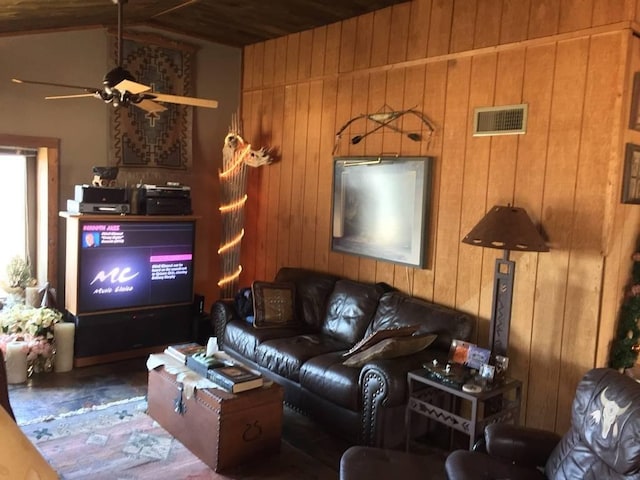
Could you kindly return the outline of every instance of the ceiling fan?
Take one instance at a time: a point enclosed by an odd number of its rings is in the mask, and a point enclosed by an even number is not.
[[[20,84],[35,84],[83,90],[85,93],[79,94],[48,96],[44,99],[66,99],[71,98],[94,97],[101,99],[106,103],[111,103],[114,107],[134,105],[148,112],[157,113],[164,111],[166,107],[157,102],[162,102],[209,108],[217,108],[218,102],[213,100],[165,94],[152,91],[151,87],[137,82],[131,73],[122,67],[122,16],[123,4],[127,3],[127,0],[111,0],[118,6],[117,67],[108,72],[103,78],[103,88],[88,87],[13,78],[12,82]]]

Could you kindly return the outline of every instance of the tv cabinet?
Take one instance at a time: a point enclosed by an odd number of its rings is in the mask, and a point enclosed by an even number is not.
[[[194,222],[198,217],[187,215],[122,215],[100,214],[78,214],[60,211],[60,216],[66,219],[65,306],[67,320],[75,322],[74,359],[74,366],[79,367],[141,356],[162,350],[166,345],[193,340],[195,320],[199,313],[193,303],[183,303],[171,305],[145,306],[141,308],[116,308],[84,314],[79,308],[78,290],[80,257],[79,252],[79,242],[83,222]]]

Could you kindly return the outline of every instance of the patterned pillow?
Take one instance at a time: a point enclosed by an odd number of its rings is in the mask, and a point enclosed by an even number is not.
[[[433,334],[425,334],[427,335],[410,336],[387,338],[365,350],[355,354],[343,362],[344,366],[360,367],[372,360],[381,359],[389,359],[414,354],[426,348],[436,339],[437,335]]]
[[[295,325],[298,323],[295,317],[295,288],[294,284],[286,282],[275,283],[271,282],[253,281],[252,289],[254,317],[253,324],[255,328],[263,328],[286,327]]]

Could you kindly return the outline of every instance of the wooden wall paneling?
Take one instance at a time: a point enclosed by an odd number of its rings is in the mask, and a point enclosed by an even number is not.
[[[360,16],[357,19],[356,35],[354,51],[354,62],[353,69],[358,70],[370,67],[371,57],[372,40],[374,33],[373,25],[374,21],[374,12]]]
[[[452,30],[452,26],[453,6],[454,2],[450,0],[433,0],[429,28],[429,32],[427,56],[430,57],[442,55],[449,53],[450,42]]]
[[[593,17],[592,26],[604,25],[633,19],[634,13],[634,9],[633,0],[594,0],[593,7]]]
[[[321,76],[324,74],[324,66],[327,47],[327,26],[322,26],[313,30],[313,37],[311,55],[311,70],[310,74],[313,79]]]
[[[474,38],[474,48],[480,48],[497,45],[499,44],[502,12],[502,2],[491,0],[477,0],[477,11],[476,26]]]
[[[291,187],[290,230],[289,263],[293,266],[301,265],[302,235],[302,226],[304,207],[303,202],[307,199],[301,194],[305,186],[305,179],[307,163],[306,152],[307,135],[308,131],[310,86],[308,82],[304,82],[297,85],[296,116],[294,134],[294,147],[292,161],[293,166]],[[316,188],[315,184],[309,188]]]
[[[388,63],[397,63],[405,61],[407,57],[409,30],[409,18],[411,6],[409,1],[404,3],[398,4],[391,7],[392,14],[390,28],[390,37]]]
[[[526,134],[519,137],[518,159],[515,182],[514,204],[526,209],[533,222],[538,225],[542,216],[542,202],[544,190],[544,181],[547,165],[547,150],[554,71],[556,48],[554,44],[526,48],[525,73],[523,86],[522,101],[528,104],[529,113]],[[516,351],[510,363],[510,368],[513,376],[522,380],[524,384],[521,415],[524,420],[527,410],[527,389],[530,365],[536,359],[531,357],[532,318],[539,299],[537,293],[539,289],[536,283],[538,272],[539,255],[547,255],[543,253],[539,254],[528,253],[516,256],[517,268],[514,290],[514,327],[510,336],[511,351]],[[527,318],[517,313],[520,308],[530,314]]]
[[[449,52],[454,53],[471,50],[473,49],[476,24],[476,20],[478,4],[478,0],[470,1],[459,1],[454,1],[454,3]]]
[[[268,203],[269,207],[268,214],[266,240],[269,244],[267,248],[268,252],[265,257],[265,279],[274,279],[278,269],[277,254],[280,234],[279,229],[279,224],[280,210],[279,203],[281,192],[282,164],[283,166],[282,155],[283,132],[284,116],[285,87],[281,86],[273,89],[271,109],[269,113],[271,117],[271,128],[269,145],[273,148],[274,162],[267,167],[269,170]]]
[[[338,22],[327,26],[327,37],[325,55],[325,60],[324,71],[325,75],[335,73],[337,73],[339,69],[341,40],[342,32],[342,22]]]
[[[593,12],[593,6],[594,0],[562,0],[560,7],[559,28],[559,33],[570,32],[588,28],[592,26]]]
[[[539,255],[537,296],[544,301],[537,302],[533,318],[531,357],[535,359],[531,366],[527,403],[536,406],[535,410],[530,407],[526,413],[526,424],[537,428],[555,429],[555,424],[562,352],[562,335],[565,319],[568,268],[571,230],[565,227],[571,224],[575,206],[575,179],[577,170],[587,62],[589,45],[588,39],[578,39],[559,43],[557,49],[549,131],[549,144],[547,148],[547,167],[543,203],[543,216],[541,220],[549,239],[550,252]]]
[[[468,138],[465,148],[462,191],[463,195],[460,215],[460,241],[483,217],[491,206],[486,204],[492,137],[471,137],[473,117],[469,114],[465,134]],[[456,308],[476,316],[480,313],[480,295],[483,277],[483,248],[460,243],[458,262],[458,279],[455,303]],[[469,93],[469,113],[475,108],[494,104],[496,71],[498,58],[497,53],[472,57]],[[484,347],[488,345],[489,318],[485,316],[479,319],[475,331],[476,336],[475,341]],[[489,262],[491,268],[493,263]]]
[[[300,49],[300,32],[287,36],[286,53],[286,60],[285,81],[288,85],[296,82],[298,78],[299,63],[300,57],[299,53]]]
[[[265,59],[264,54],[264,50],[265,46],[264,42],[254,44],[253,53],[253,64],[252,73],[252,87],[258,88],[262,87],[263,83],[263,79],[264,63]]]
[[[437,248],[437,226],[439,222],[439,195],[441,184],[443,129],[445,114],[448,66],[448,61],[441,61],[427,64],[425,70],[425,78],[424,97],[422,109],[435,126],[435,131],[429,143],[421,145],[421,154],[434,157],[432,172],[428,233],[429,239],[429,248],[427,252],[426,269],[417,270],[414,274],[414,280],[413,291],[415,295],[428,300],[433,300],[435,271],[434,267]]]
[[[428,136],[429,132],[422,120],[416,115],[412,114],[408,114],[398,119],[398,126],[406,133],[400,134],[401,143],[400,150],[403,155],[416,156],[420,156],[422,149],[428,141]],[[397,109],[414,109],[421,112],[424,99],[425,77],[425,65],[418,65],[406,68],[405,73],[405,78],[404,93],[402,105],[398,105]],[[422,136],[422,140],[416,142],[407,137],[407,133],[416,133]]]
[[[499,43],[504,44],[522,41],[526,39],[528,30],[530,5],[531,0],[502,0],[502,11]]]
[[[317,210],[318,206],[318,187],[320,182],[319,175],[320,157],[320,139],[321,119],[323,100],[323,81],[313,81],[309,86],[308,118],[306,138],[307,138],[305,155],[306,161],[302,195],[303,199],[302,226],[302,246],[301,265],[306,268],[313,269],[315,262],[316,243],[318,224]]]
[[[612,342],[616,335],[620,307],[622,303],[622,298],[631,277],[632,263],[631,255],[640,247],[638,240],[639,211],[635,205],[621,204],[620,199],[624,150],[624,144],[635,137],[637,133],[627,128],[630,111],[634,73],[640,68],[640,40],[630,32],[622,38],[625,45],[621,50],[627,54],[621,81],[623,92],[621,99],[622,104],[619,114],[619,138],[617,144],[611,150],[608,178],[608,199],[605,218],[610,220],[610,224],[605,223],[605,231],[603,235],[604,253],[606,258],[603,279],[602,304],[596,355],[596,366],[607,366]],[[633,211],[636,215],[630,215]]]
[[[569,270],[569,285],[563,335],[562,364],[557,419],[558,428],[569,428],[569,419],[565,412],[569,412],[573,398],[572,392],[585,372],[594,366],[598,328],[604,259],[602,255],[602,234],[607,176],[592,173],[605,171],[609,162],[612,145],[611,131],[601,125],[615,125],[617,114],[616,101],[621,88],[620,68],[624,68],[621,33],[592,36],[589,53],[579,160],[576,181],[576,211],[573,218]],[[598,295],[585,295],[585,292],[600,292]]]
[[[254,55],[255,45],[248,45],[243,49],[242,70],[242,90],[244,91],[248,89],[253,88],[253,79]]]
[[[554,35],[559,32],[558,31],[560,4],[561,0],[531,0],[531,4],[529,25],[528,38],[531,39]]]
[[[340,54],[338,72],[351,72],[354,68],[355,54],[354,56],[357,30],[357,18],[352,18],[341,22],[342,26],[340,44]]]
[[[324,272],[329,271],[329,254],[331,246],[331,220],[333,169],[333,150],[335,138],[335,133],[339,127],[336,123],[337,93],[337,79],[325,79],[323,83],[319,155],[318,204],[317,210],[316,245],[314,265],[315,269]]]
[[[274,82],[274,73],[276,66],[276,48],[277,46],[275,38],[264,42],[264,46],[263,57],[264,55],[262,82],[263,86],[268,87],[273,86]]]
[[[373,67],[387,64],[389,50],[391,21],[391,8],[386,8],[384,9],[375,11],[374,16],[373,35],[372,40],[370,65]]]
[[[335,129],[336,131],[351,118],[351,101],[352,95],[353,77],[349,76],[342,76],[338,78],[335,117]],[[329,252],[329,259],[328,272],[343,276],[343,267],[345,255],[334,252]],[[336,156],[348,156],[349,128],[342,137],[338,142],[336,152]],[[330,169],[333,175],[333,162]]]
[[[446,106],[443,127],[443,141],[439,191],[439,205],[447,208],[439,208],[436,238],[437,246],[435,261],[434,301],[449,306],[454,306],[457,286],[457,269],[460,245],[462,234],[460,230],[464,160],[468,131],[467,127],[469,111],[469,85],[471,69],[471,58],[449,61],[446,97]]]
[[[258,237],[257,226],[257,222],[260,199],[260,182],[259,173],[250,167],[247,173],[246,193],[248,198],[244,208],[244,223],[245,235],[241,249],[241,264],[243,269],[240,278],[239,285],[250,285],[252,280],[255,279],[255,264],[257,252],[257,241]],[[259,106],[260,90],[246,92],[243,96],[242,106],[241,129],[243,138],[250,143],[255,133],[256,115]]]
[[[407,59],[412,60],[427,57],[427,48],[429,29],[425,27],[430,24],[431,0],[414,0],[410,2],[411,9],[409,17],[408,38]]]
[[[308,30],[301,32],[300,37],[299,53],[298,72],[298,81],[307,80],[311,77],[312,58],[313,38],[313,30]]]
[[[259,179],[259,201],[257,211],[256,259],[255,264],[256,278],[269,280],[274,277],[267,276],[267,258],[272,254],[274,246],[269,240],[267,235],[269,218],[277,214],[277,209],[275,213],[270,203],[271,196],[270,192],[272,177],[272,164],[258,167],[256,174]],[[272,126],[273,88],[266,88],[261,91],[260,104],[257,106],[255,136],[250,139],[254,149],[266,148],[270,139]]]
[[[277,255],[277,269],[286,266],[295,266],[290,264],[290,259],[289,255],[290,243],[291,205],[291,192],[295,189],[292,181],[294,160],[294,149],[296,117],[297,86],[293,85],[289,85],[285,87],[284,104],[284,114],[281,157],[281,161],[280,192],[278,210],[278,232]]]
[[[287,69],[287,49],[288,37],[280,37],[276,39],[274,67],[273,85],[283,85],[285,81]]]

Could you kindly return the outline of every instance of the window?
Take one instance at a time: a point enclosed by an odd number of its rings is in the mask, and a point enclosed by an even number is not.
[[[6,266],[11,259],[18,255],[30,261],[32,273],[40,286],[48,282],[55,289],[58,285],[58,199],[59,183],[58,174],[59,140],[45,137],[28,137],[0,134],[0,200],[7,207],[3,209],[3,234],[0,238],[0,278],[6,279]]]

